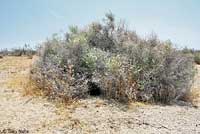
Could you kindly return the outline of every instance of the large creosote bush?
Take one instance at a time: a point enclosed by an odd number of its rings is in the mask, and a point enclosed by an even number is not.
[[[141,100],[142,101],[160,102],[167,103],[176,100],[180,100],[189,94],[191,85],[193,81],[194,71],[193,59],[192,57],[177,50],[170,41],[160,41],[155,34],[151,34],[148,39],[143,39],[138,36],[135,31],[128,30],[126,26],[122,21],[118,24],[115,23],[115,19],[113,13],[108,13],[102,23],[93,23],[83,29],[73,26],[69,27],[69,32],[65,34],[64,39],[55,35],[50,39],[43,43],[38,51],[38,59],[35,63],[31,71],[31,79],[43,90],[51,97],[61,97],[67,99],[67,100],[77,98],[86,97],[96,90],[98,90],[98,94],[109,99],[110,98],[125,102]]]

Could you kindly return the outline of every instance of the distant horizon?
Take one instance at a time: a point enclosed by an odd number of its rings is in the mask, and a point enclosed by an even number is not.
[[[115,16],[118,21],[121,19],[125,20],[130,28],[138,33],[138,35],[144,37],[153,32],[157,34],[159,39],[163,41],[169,39],[179,48],[187,47],[188,48],[200,50],[200,44],[199,46],[200,38],[199,39],[200,31],[200,7],[199,9],[200,1],[198,0],[170,0],[166,1],[154,0],[150,1],[146,0],[126,0],[122,1],[106,0],[96,1],[88,0],[84,1],[72,0],[32,0],[28,1],[24,0],[2,0],[0,3],[0,30],[0,49],[9,48],[7,49],[22,47],[25,43],[29,44],[33,47],[43,42],[54,33],[58,33],[61,34],[68,31],[68,26],[75,25],[82,27],[87,25],[95,21],[101,21],[105,13],[111,11]]]

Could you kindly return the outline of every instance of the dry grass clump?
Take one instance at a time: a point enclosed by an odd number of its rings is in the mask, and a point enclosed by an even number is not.
[[[194,106],[200,102],[200,89],[198,88],[192,88],[191,91],[188,96],[186,96],[185,100],[189,100],[191,103],[192,101],[192,103]]]
[[[35,82],[38,87],[48,93],[51,98],[59,97],[68,100],[87,97],[89,95],[101,95],[107,98],[112,98],[121,101],[132,101],[139,100],[143,101],[168,103],[172,101],[182,99],[185,95],[189,94],[194,75],[194,70],[193,57],[185,54],[173,47],[173,44],[169,41],[161,41],[153,33],[149,38],[145,39],[140,38],[135,32],[127,29],[124,23],[116,24],[115,19],[112,13],[107,13],[103,23],[93,23],[84,29],[79,29],[76,27],[70,27],[70,32],[66,34],[64,39],[54,35],[53,37],[45,42],[38,51],[38,58],[31,70],[31,79]]]
[[[199,87],[200,81],[200,66],[198,65],[196,65],[197,72],[195,76],[195,81],[191,89],[191,92],[186,96],[184,97],[186,97],[185,100],[190,100],[190,102],[191,102],[195,105],[199,103],[200,101],[200,91]]]
[[[28,80],[27,78],[25,82],[24,80],[24,85],[22,86],[23,88],[23,95],[26,96],[46,96],[44,92],[41,91],[33,81],[30,81],[32,80],[28,78]]]

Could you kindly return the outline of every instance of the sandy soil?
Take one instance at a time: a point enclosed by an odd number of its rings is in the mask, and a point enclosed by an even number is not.
[[[82,100],[69,106],[61,105],[55,102],[52,102],[41,96],[24,96],[23,91],[23,83],[19,83],[19,78],[23,80],[28,73],[32,60],[25,57],[7,57],[0,60],[0,134],[8,132],[14,133],[47,134],[85,134],[89,133],[108,134],[112,133],[115,134],[167,134],[200,134],[200,108],[197,108],[185,106],[169,106],[153,105],[138,103],[134,103],[127,106],[125,105],[99,98],[92,97],[87,99]],[[200,66],[197,66],[199,71],[193,88],[196,90],[200,89]]]

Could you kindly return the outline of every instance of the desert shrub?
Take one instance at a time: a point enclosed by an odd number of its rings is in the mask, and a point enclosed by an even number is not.
[[[200,64],[200,52],[196,52],[194,55],[194,60],[196,64]]]
[[[182,53],[193,56],[194,60],[194,61],[196,64],[200,64],[200,51],[198,50],[190,49],[186,47],[186,49],[185,47],[182,51]]]
[[[194,72],[193,57],[176,49],[170,41],[160,41],[155,34],[151,34],[148,39],[143,39],[138,36],[135,31],[128,30],[124,23],[120,23],[117,25],[113,14],[109,13],[104,20],[103,23],[93,23],[84,29],[80,29],[75,26],[71,26],[68,33],[66,33],[64,38],[54,36],[45,42],[38,51],[38,59],[35,63],[31,71],[31,79],[43,90],[51,97],[61,97],[67,99],[86,97],[90,94],[94,94],[95,90],[104,97],[126,102],[138,100],[145,101],[168,103],[168,102],[181,99],[190,92],[190,87],[192,83]]]

